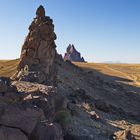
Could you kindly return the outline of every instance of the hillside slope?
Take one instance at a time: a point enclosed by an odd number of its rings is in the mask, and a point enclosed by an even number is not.
[[[127,84],[129,85],[133,85],[139,87],[140,85],[140,64],[109,64],[91,63],[86,63],[74,62],[74,64],[83,69],[87,71],[97,71],[108,76],[103,77],[103,74],[102,77],[103,78],[107,80],[113,80],[113,77],[119,77],[117,78],[128,79],[123,81],[119,81],[117,82],[122,82]],[[4,76],[8,77],[12,76],[15,72],[16,71],[16,67],[19,61],[19,59],[14,59],[16,60],[0,60],[0,76]]]
[[[74,65],[69,62],[66,62],[59,65],[58,70],[58,92],[62,94],[67,98],[68,102],[68,109],[71,113],[73,117],[67,122],[66,121],[64,125],[66,131],[72,136],[66,136],[72,138],[73,136],[78,137],[84,137],[81,135],[88,137],[89,134],[94,134],[95,138],[100,140],[102,139],[106,140],[108,137],[113,138],[113,132],[119,140],[124,139],[127,132],[131,132],[132,136],[134,136],[136,140],[140,139],[140,122],[139,118],[140,118],[139,114],[140,110],[139,106],[140,104],[140,97],[139,78],[135,79],[134,76],[139,77],[139,71],[140,65],[105,64],[85,63],[74,63]],[[12,76],[13,73],[15,73],[16,67],[18,60],[10,60],[6,61],[0,61],[0,76]],[[22,83],[19,82],[16,86],[21,88]],[[73,130],[72,132],[69,130]]]

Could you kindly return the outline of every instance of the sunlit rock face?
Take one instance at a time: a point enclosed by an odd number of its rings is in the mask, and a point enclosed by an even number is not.
[[[85,62],[84,58],[80,56],[82,55],[76,50],[74,45],[72,44],[73,45],[69,44],[69,46],[67,48],[64,58],[64,60],[74,61],[77,62]]]
[[[42,5],[37,9],[36,14],[36,16],[33,21],[29,27],[29,32],[26,38],[22,47],[19,64],[17,68],[17,72],[14,76],[14,78],[15,78],[27,81],[33,81],[41,83],[45,81],[53,81],[56,75],[57,70],[56,69],[54,64],[57,53],[55,48],[56,48],[55,42],[56,38],[56,34],[54,32],[54,26],[53,21],[49,16],[45,16],[45,10]]]

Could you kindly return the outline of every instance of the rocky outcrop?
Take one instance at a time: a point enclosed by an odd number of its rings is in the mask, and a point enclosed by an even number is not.
[[[64,140],[109,140],[117,139],[115,140],[126,139],[140,139],[139,130],[139,125],[135,125],[134,122],[139,123],[139,116],[140,109],[138,108],[140,101],[140,97],[135,94],[132,96],[130,92],[129,96],[124,88],[120,87],[117,83],[113,84],[107,82],[101,78],[93,71],[86,71],[76,66],[69,61],[63,61],[62,56],[57,54],[55,47],[55,42],[56,36],[54,32],[54,26],[51,19],[45,15],[45,10],[41,5],[37,10],[36,17],[29,28],[29,33],[22,48],[20,60],[17,70],[17,73],[12,78],[16,81],[11,81],[10,78],[0,77],[0,140]],[[73,52],[75,60],[79,60],[81,58],[80,54],[76,52],[75,46],[70,46],[66,52],[70,52],[68,56]],[[56,81],[57,86],[53,86]]]
[[[85,62],[85,61],[83,57],[81,57],[81,55],[75,48],[73,44],[71,45],[70,43],[69,46],[68,46],[66,51],[68,52],[65,53],[64,60],[66,60],[78,62]]]
[[[36,12],[36,16],[33,21],[29,27],[29,32],[22,47],[20,59],[20,61],[17,68],[17,73],[11,78],[16,79],[18,79],[26,81],[32,81],[40,83],[47,82],[53,82],[56,76],[56,72],[57,72],[54,66],[56,54],[57,55],[55,42],[56,38],[56,34],[54,32],[54,26],[53,21],[49,16],[45,16],[45,11],[42,5],[37,10]]]
[[[51,18],[45,15],[45,11],[42,5],[36,10],[36,16],[31,24],[29,28],[29,32],[22,47],[20,59],[15,75],[10,78],[0,77],[0,139],[3,140],[49,140],[63,140],[63,136],[61,127],[58,123],[53,123],[55,118],[55,114],[62,109],[66,109],[67,105],[67,102],[65,98],[62,94],[58,92],[56,88],[54,87],[56,79],[57,71],[56,67],[57,63],[63,62],[61,56],[57,54],[55,42],[56,36],[54,32],[54,27],[53,22]]]
[[[27,140],[25,139],[34,140],[40,140],[38,139],[47,140],[45,139],[52,140],[63,140],[62,130],[60,125],[58,124],[53,124],[54,119],[57,112],[62,109],[66,109],[67,105],[67,102],[63,96],[57,92],[57,90],[53,87],[40,84],[23,81],[13,82],[8,79],[7,79],[9,83],[5,82],[1,87],[7,87],[5,91],[3,89],[0,95],[0,138],[3,140]],[[0,82],[1,81],[5,78],[0,78]],[[11,89],[12,86],[12,91]],[[9,89],[11,90],[6,90]]]

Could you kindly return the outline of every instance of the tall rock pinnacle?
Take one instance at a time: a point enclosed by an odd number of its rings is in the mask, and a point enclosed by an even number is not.
[[[56,49],[55,41],[56,39],[56,35],[54,32],[54,28],[53,21],[49,16],[45,16],[45,10],[43,6],[39,6],[39,7],[36,12],[36,16],[33,21],[29,27],[29,32],[22,47],[20,59],[20,61],[18,65],[17,72],[13,77],[17,79],[31,81],[37,82],[41,83],[45,81],[53,81],[54,77],[55,77],[56,71],[54,64],[55,58],[57,54]]]

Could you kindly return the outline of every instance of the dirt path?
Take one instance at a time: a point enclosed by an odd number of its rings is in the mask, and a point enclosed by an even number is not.
[[[140,86],[140,82],[138,82],[138,77],[134,75],[129,75],[126,73],[118,70],[114,68],[108,67],[110,66],[106,65],[105,68],[112,71],[117,73],[130,80],[132,80],[135,85]]]
[[[138,81],[138,77],[134,75],[132,75],[130,76],[134,78],[133,79],[134,83],[138,86],[140,86],[140,82]]]

